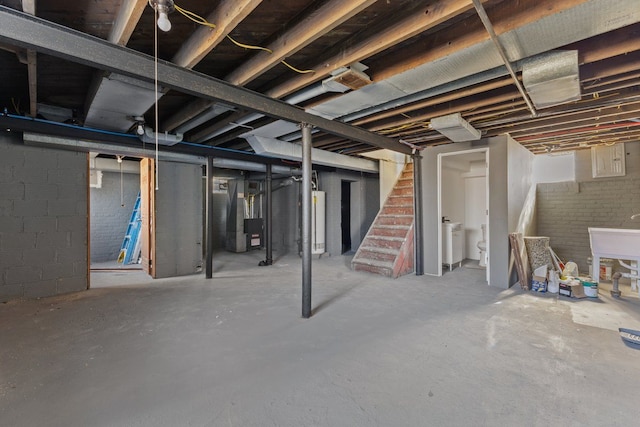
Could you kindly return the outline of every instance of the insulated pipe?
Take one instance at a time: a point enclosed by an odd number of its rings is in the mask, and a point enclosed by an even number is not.
[[[265,184],[266,210],[265,245],[266,249],[266,259],[258,264],[261,266],[269,266],[273,264],[272,251],[272,168],[270,164],[266,166],[266,186]]]
[[[412,155],[414,165],[413,169],[414,191],[414,240],[415,262],[415,273],[418,277],[424,274],[423,241],[423,225],[422,202],[422,191],[421,176],[422,178],[421,163],[422,157],[419,151],[417,151]]]
[[[312,125],[301,123],[303,152],[302,159],[302,263],[302,318],[311,318],[311,295],[312,287],[311,281],[312,277],[311,272],[311,245],[312,195],[311,171],[312,167],[311,155],[312,141],[311,135]]]
[[[206,181],[206,249],[205,262],[206,278],[211,280],[213,273],[213,237],[214,239],[213,223],[214,218],[213,211],[213,156],[207,156]]]

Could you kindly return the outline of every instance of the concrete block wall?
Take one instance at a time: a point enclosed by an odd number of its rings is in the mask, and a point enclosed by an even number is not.
[[[571,260],[577,263],[581,273],[588,273],[587,259],[591,254],[588,232],[588,227],[598,227],[640,229],[640,220],[630,220],[631,215],[640,212],[640,142],[625,143],[626,176],[610,178],[592,178],[591,150],[580,150],[575,152],[575,180],[566,182],[537,184],[536,200],[537,235],[550,237],[550,244],[563,260]]]
[[[102,188],[90,188],[90,251],[92,263],[99,262],[116,261],[119,254],[120,249],[140,187],[140,178],[138,174],[122,174],[122,184],[124,208],[121,204],[121,173],[104,171],[102,177]]]
[[[87,289],[88,281],[88,205],[87,154],[83,153],[24,146],[20,134],[2,133],[0,137],[0,302],[18,298],[37,298]]]
[[[597,181],[553,183],[537,184],[537,235],[550,236],[550,245],[564,261],[571,260],[577,263],[581,273],[588,273],[587,259],[591,254],[588,227],[629,228],[635,229],[640,228],[640,222],[629,219],[631,215],[640,211],[640,178],[630,178],[626,179],[610,179]]]

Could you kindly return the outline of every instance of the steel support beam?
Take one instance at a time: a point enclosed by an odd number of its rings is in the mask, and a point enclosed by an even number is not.
[[[312,146],[311,125],[306,123],[301,123],[302,135],[303,152],[302,161],[302,254],[303,252],[302,260],[303,264],[302,269],[302,318],[311,318],[311,294],[312,290],[311,257],[312,244],[311,240],[312,210],[312,188],[311,179],[312,171],[311,150]]]
[[[213,245],[214,233],[213,194],[213,156],[207,156],[206,179],[206,256],[205,264],[206,266],[206,278],[211,279],[213,275]]]
[[[414,165],[413,169],[414,189],[414,234],[415,270],[415,274],[419,276],[424,274],[423,230],[422,190],[422,168],[421,163],[422,157],[418,151],[412,156]]]
[[[0,42],[15,45],[103,70],[114,72],[148,81],[154,81],[154,59],[150,56],[83,33],[4,6],[0,6]],[[398,152],[410,154],[409,148],[390,138],[344,123],[327,119],[307,113],[300,108],[247,89],[235,86],[218,79],[180,67],[172,63],[160,60],[158,64],[158,83],[164,87],[197,97],[221,101],[228,104],[264,114],[271,117],[297,123],[307,123],[324,131],[347,139]]]

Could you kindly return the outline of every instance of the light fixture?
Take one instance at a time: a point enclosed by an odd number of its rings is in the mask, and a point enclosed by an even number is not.
[[[152,8],[157,11],[158,15],[157,25],[159,29],[165,32],[170,31],[171,27],[171,23],[167,15],[174,10],[174,4],[173,0],[149,0],[149,3]]]
[[[134,121],[133,129],[135,132],[139,137],[145,134],[145,121],[144,117],[140,116],[133,116],[129,118]]]
[[[477,140],[481,139],[481,132],[473,127],[462,117],[460,113],[456,113],[438,117],[431,119],[430,126],[432,129],[437,131],[452,141],[457,142]]]

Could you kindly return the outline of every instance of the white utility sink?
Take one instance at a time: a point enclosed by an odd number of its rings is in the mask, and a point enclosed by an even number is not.
[[[594,228],[588,228],[590,238],[590,242],[593,259],[593,277],[594,281],[599,281],[600,258],[607,258],[627,260],[631,260],[631,265],[635,267],[640,265],[640,229]]]

